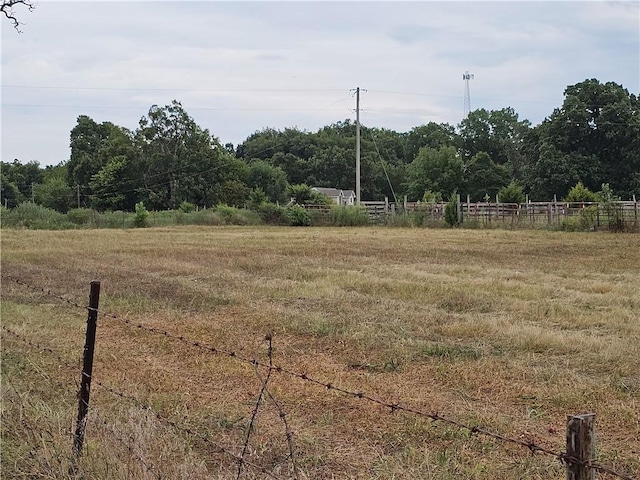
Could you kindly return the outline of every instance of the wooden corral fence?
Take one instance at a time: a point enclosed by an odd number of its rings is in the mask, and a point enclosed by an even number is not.
[[[458,218],[460,224],[471,226],[495,226],[527,228],[562,227],[571,230],[591,230],[640,231],[639,210],[638,203],[635,198],[630,201],[622,201],[607,203],[534,202],[520,203],[458,202]],[[417,219],[419,224],[425,225],[443,222],[446,202],[414,202],[392,203],[387,200],[374,202],[362,202],[368,213],[372,224],[384,224],[392,222],[392,217],[399,215],[410,215]]]

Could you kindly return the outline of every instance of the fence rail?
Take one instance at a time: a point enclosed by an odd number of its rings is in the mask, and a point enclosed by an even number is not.
[[[629,231],[640,231],[639,206],[637,200],[606,203],[584,202],[535,202],[519,203],[459,202],[458,213],[459,220],[462,225],[498,226],[528,228],[559,227],[564,225],[568,228],[600,230]],[[361,202],[368,214],[372,224],[383,224],[393,221],[395,216],[410,215],[419,218],[418,223],[443,222],[447,202],[411,202],[395,203],[387,201]]]
[[[222,355],[252,366],[261,382],[261,388],[255,404],[241,453],[234,453],[231,448],[222,445],[191,427],[183,426],[153,410],[151,406],[134,395],[126,393],[99,380],[87,366],[87,345],[85,345],[85,358],[81,377],[82,383],[78,391],[79,411],[72,452],[76,456],[80,454],[82,443],[78,438],[81,427],[83,436],[89,402],[85,380],[91,380],[109,394],[129,401],[139,409],[149,412],[159,420],[173,428],[198,438],[218,452],[235,459],[238,465],[236,478],[240,478],[244,465],[272,478],[279,476],[262,466],[247,460],[246,455],[255,420],[264,398],[268,400],[277,407],[279,417],[283,423],[289,451],[288,460],[292,463],[293,478],[298,478],[294,440],[294,435],[287,423],[287,416],[268,387],[273,375],[279,375],[302,381],[318,387],[327,392],[331,391],[381,407],[390,413],[402,412],[445,424],[476,436],[482,436],[507,444],[519,446],[534,454],[550,456],[567,466],[567,478],[578,479],[594,478],[597,472],[628,480],[633,478],[597,461],[595,455],[594,414],[572,415],[567,418],[567,450],[563,452],[550,449],[531,440],[506,436],[479,425],[471,425],[435,411],[425,411],[397,401],[389,401],[363,391],[344,388],[329,380],[322,380],[306,372],[298,372],[273,362],[272,335],[266,336],[268,362],[240,355],[229,349],[204,343],[166,330],[148,326],[139,322],[133,322],[122,316],[99,310],[93,281],[89,304],[84,307],[62,295],[30,284],[14,277],[2,275],[4,279],[48,297],[56,299],[74,308],[81,308],[88,312],[87,329],[87,343],[97,316],[120,321],[132,328],[179,342],[211,354]],[[77,368],[68,363],[62,354],[50,346],[33,341],[28,337],[2,325],[0,331],[31,348],[50,355],[69,369]],[[145,469],[157,478],[161,478],[161,474],[152,466],[141,460]],[[108,426],[107,420],[102,416],[101,422]],[[259,373],[262,368],[266,375]]]

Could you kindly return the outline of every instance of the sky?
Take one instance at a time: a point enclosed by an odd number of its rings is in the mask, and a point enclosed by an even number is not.
[[[315,132],[323,126],[355,117],[355,88],[360,87],[360,119],[363,125],[405,132],[432,121],[456,125],[464,118],[465,71],[474,75],[469,82],[471,110],[513,107],[520,117],[537,125],[562,104],[564,88],[590,78],[617,83],[638,96],[640,88],[640,1],[415,1],[411,2],[211,1],[80,1],[70,2],[39,0],[33,13],[17,8],[21,33],[16,32],[9,21],[1,17],[1,161],[37,161],[42,166],[59,164],[69,159],[69,135],[80,115],[87,115],[99,123],[106,121],[134,130],[152,105],[164,106],[177,99],[200,126],[209,130],[222,144],[243,142],[249,135],[265,128],[295,128]]]

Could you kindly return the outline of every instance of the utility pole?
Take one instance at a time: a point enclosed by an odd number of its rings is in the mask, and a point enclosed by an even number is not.
[[[360,89],[358,86],[356,89],[356,204],[360,206],[361,196],[360,173],[360,123],[359,116],[360,110],[359,106],[360,98]]]

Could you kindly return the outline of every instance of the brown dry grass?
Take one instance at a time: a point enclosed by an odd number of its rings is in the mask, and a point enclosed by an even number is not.
[[[274,333],[275,361],[280,365],[347,389],[484,427],[506,436],[531,440],[555,451],[563,451],[566,414],[597,413],[599,460],[630,476],[640,473],[640,236],[521,231],[483,231],[365,228],[351,229],[227,228],[178,227],[165,229],[66,231],[62,232],[2,230],[2,325],[34,342],[51,347],[77,366],[84,341],[85,312],[57,299],[7,280],[8,275],[84,304],[91,279],[102,281],[101,309],[120,318],[100,318],[94,371],[95,379],[139,399],[176,423],[195,429],[236,454],[241,451],[260,383],[251,365],[129,326],[124,319],[265,361],[265,333]],[[471,478],[475,479],[562,478],[564,469],[557,461],[413,415],[385,411],[380,406],[325,390],[311,383],[274,373],[269,387],[284,409],[294,435],[301,478]],[[74,383],[79,373],[3,331],[3,469],[8,478],[40,474],[60,478],[68,469],[69,431],[74,420]],[[91,403],[98,415],[89,422],[87,448],[79,468],[87,478],[177,478],[235,478],[235,459],[215,452],[204,441],[163,424],[133,404],[95,385]],[[266,403],[261,408],[247,458],[284,478],[291,476],[283,425],[274,406]],[[259,470],[246,468],[242,478],[264,478]],[[23,418],[33,423],[29,431],[20,426]]]

